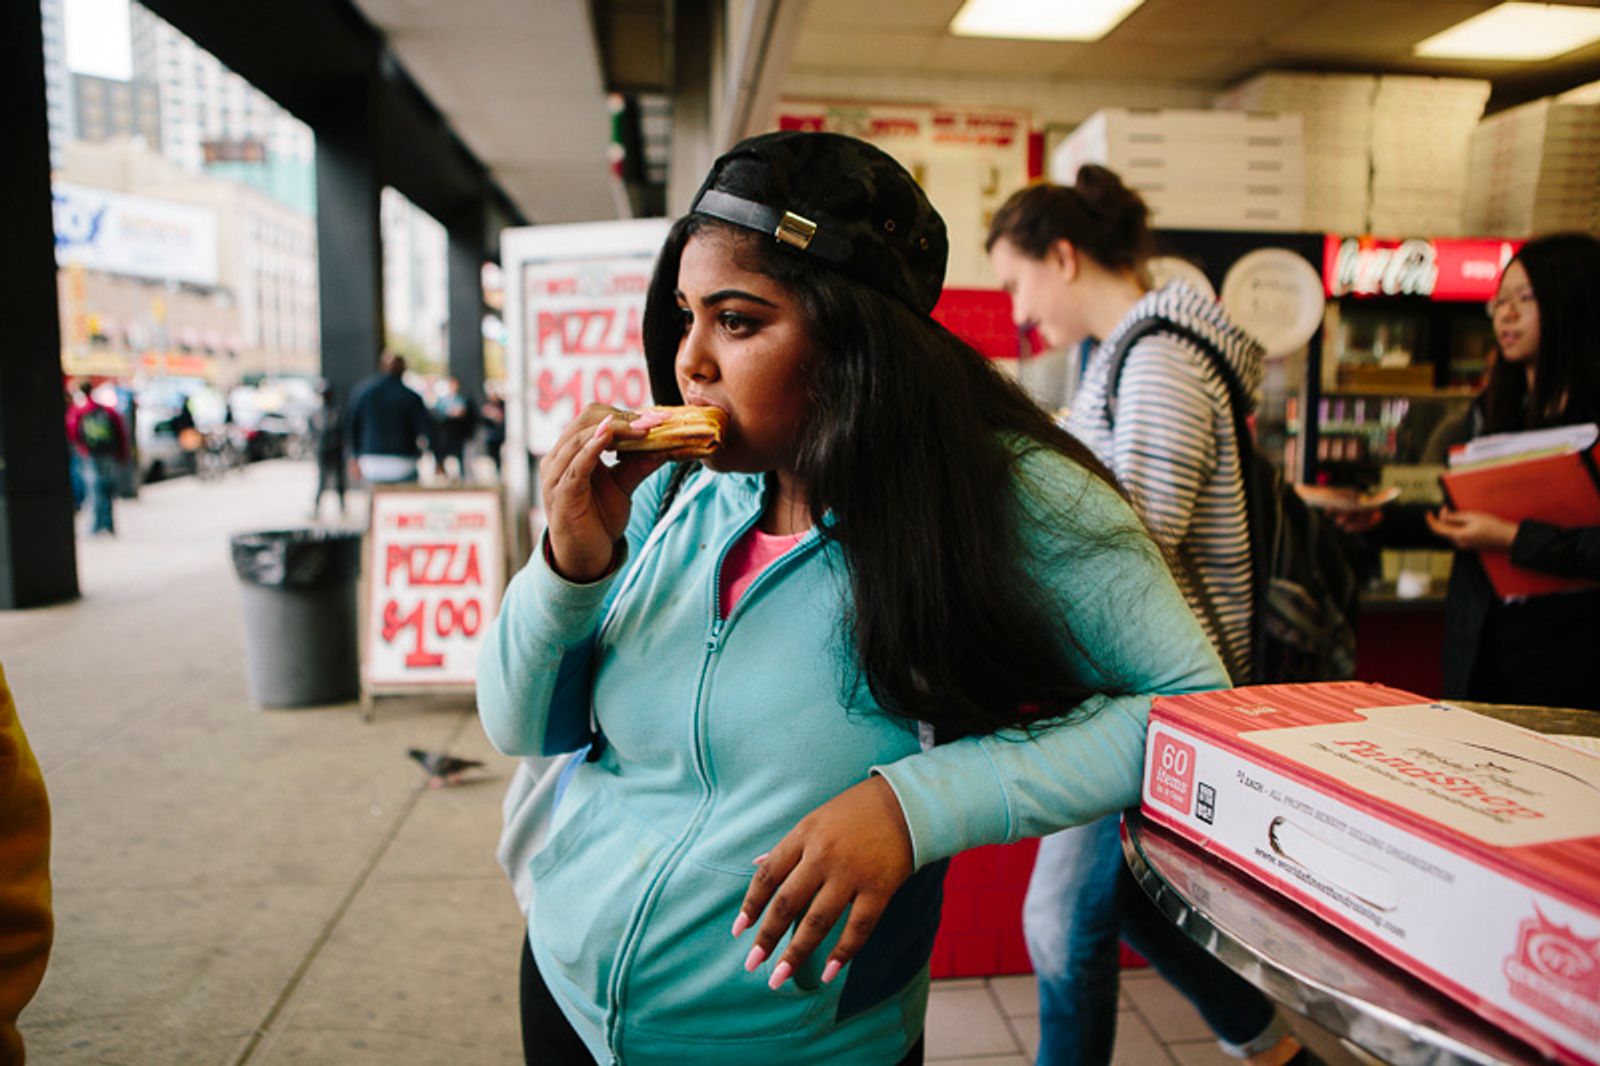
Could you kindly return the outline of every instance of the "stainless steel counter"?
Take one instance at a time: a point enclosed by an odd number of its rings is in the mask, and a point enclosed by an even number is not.
[[[1270,996],[1366,1052],[1393,1066],[1520,1066],[1548,1061],[1534,1050],[1242,872],[1132,812],[1125,818],[1124,851],[1136,879],[1165,915],[1197,943]],[[1600,712],[1470,704],[1457,704],[1545,733],[1600,735]]]

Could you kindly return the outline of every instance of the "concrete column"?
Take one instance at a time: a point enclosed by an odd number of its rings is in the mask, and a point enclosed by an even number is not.
[[[349,81],[329,91],[312,124],[316,142],[317,221],[322,374],[334,385],[340,402],[348,401],[355,384],[375,370],[385,341],[382,282],[382,249],[380,223],[380,83],[375,71],[369,78]]]
[[[676,217],[686,213],[694,196],[721,147],[715,144],[714,99],[719,67],[722,61],[722,5],[704,2],[678,4],[674,32],[674,70],[672,134],[668,174],[667,205],[669,216]]]
[[[0,231],[6,235],[5,253],[0,256],[0,354],[0,609],[31,607],[72,599],[78,595],[73,514],[64,423],[65,407],[61,365],[41,13],[38,3],[0,3],[0,116],[0,143],[6,146],[5,166],[0,166]]]
[[[485,375],[482,332],[483,306],[481,269],[486,257],[485,209],[481,199],[453,214],[446,222],[448,237],[447,265],[448,307],[448,365],[450,374],[458,379],[464,393],[476,401],[480,399]]]

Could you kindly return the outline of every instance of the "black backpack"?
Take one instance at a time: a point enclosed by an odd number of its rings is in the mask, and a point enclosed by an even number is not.
[[[1116,393],[1129,351],[1139,339],[1157,333],[1188,341],[1207,358],[1226,386],[1233,418],[1246,499],[1253,575],[1252,669],[1250,678],[1234,678],[1235,684],[1342,680],[1354,677],[1359,580],[1341,542],[1342,534],[1325,516],[1309,508],[1285,480],[1280,470],[1256,449],[1246,418],[1250,403],[1232,367],[1212,340],[1189,328],[1166,319],[1151,318],[1130,328],[1112,353],[1107,397],[1114,418]]]
[[[106,408],[96,405],[90,407],[81,414],[79,422],[79,432],[85,444],[86,449],[91,456],[117,456],[120,451],[120,434],[113,414]]]

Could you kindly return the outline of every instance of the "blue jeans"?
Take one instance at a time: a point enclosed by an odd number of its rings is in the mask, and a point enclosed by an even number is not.
[[[90,457],[92,468],[90,491],[93,507],[92,533],[114,532],[113,511],[113,501],[116,495],[119,472],[119,461],[112,456],[96,455]]]
[[[1179,931],[1157,910],[1126,868],[1120,842],[1119,814],[1042,838],[1024,906],[1025,935],[1038,982],[1042,1031],[1037,1066],[1102,1066],[1110,1062],[1115,1040],[1119,975],[1119,939],[1125,939],[1196,1007],[1228,1054],[1242,1058],[1274,1046],[1287,1031],[1270,1000]]]

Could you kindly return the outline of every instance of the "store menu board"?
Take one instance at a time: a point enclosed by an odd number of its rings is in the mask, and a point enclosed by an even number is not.
[[[785,99],[778,105],[777,128],[841,133],[869,141],[895,158],[913,174],[945,220],[951,243],[946,285],[960,288],[997,288],[984,246],[989,220],[1005,199],[1029,182],[1031,117],[1026,111],[990,108],[942,107],[797,99]]]
[[[383,692],[413,688],[472,688],[475,683],[477,658],[487,627],[497,611],[506,578],[499,494],[493,490],[373,489],[368,544],[363,680],[368,691]]]

